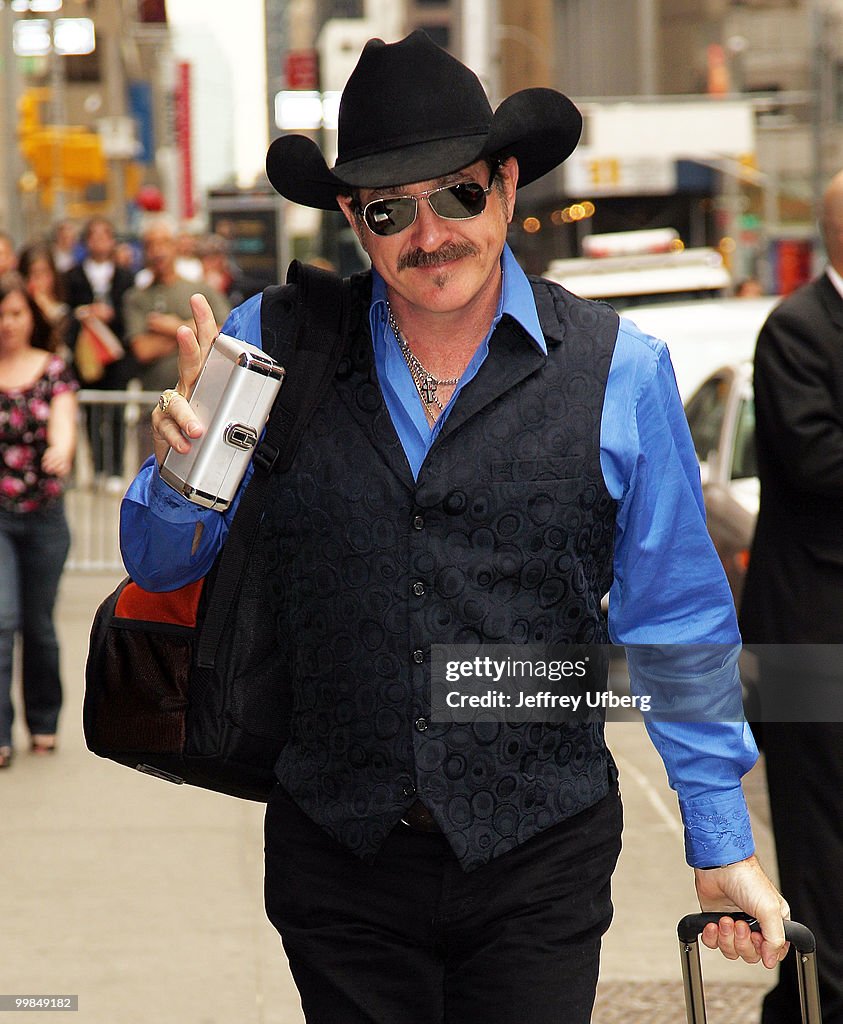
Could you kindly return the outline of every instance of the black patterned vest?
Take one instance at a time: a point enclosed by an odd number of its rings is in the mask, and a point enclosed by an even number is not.
[[[259,542],[268,563],[278,642],[294,682],[290,737],[277,764],[277,777],[305,812],[356,855],[370,860],[410,804],[418,798],[429,808],[467,871],[598,801],[608,790],[608,759],[601,722],[588,724],[435,723],[430,721],[430,652],[432,644],[604,643],[608,637],[599,601],[611,584],[615,510],[601,473],[599,441],[604,392],[617,333],[618,317],[609,307],[576,298],[554,284],[532,282],[548,350],[547,360],[516,322],[505,316],[490,339],[489,353],[475,379],[462,389],[415,482],[377,383],[368,320],[370,278],[363,274],[356,284],[349,353],[306,430],[293,468],[278,479]]]

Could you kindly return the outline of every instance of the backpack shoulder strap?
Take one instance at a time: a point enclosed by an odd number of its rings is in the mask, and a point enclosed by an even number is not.
[[[269,419],[265,436],[255,455],[255,470],[284,472],[290,467],[303,431],[319,399],[333,377],[347,340],[347,324],[349,309],[349,282],[330,272],[294,261],[287,272],[287,285],[264,290],[261,309],[261,330],[263,348],[285,368],[285,379]],[[291,335],[289,325],[291,311],[295,317],[296,331]]]
[[[254,472],[234,516],[216,570],[213,591],[208,604],[197,648],[197,665],[201,668],[213,668],[219,643],[238,592],[251,553],[266,500],[271,473],[286,471],[291,465],[303,431],[319,399],[333,377],[347,340],[349,282],[327,271],[293,262],[289,268],[286,285],[267,288],[262,295],[261,328],[263,349],[285,368],[285,376],[262,439],[253,458]]]

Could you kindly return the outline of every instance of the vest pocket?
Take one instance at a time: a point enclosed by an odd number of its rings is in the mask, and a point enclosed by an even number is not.
[[[584,479],[584,460],[577,456],[556,457],[525,460],[500,460],[492,462],[490,468],[491,481],[516,483],[549,481],[556,482],[563,480],[578,483]]]

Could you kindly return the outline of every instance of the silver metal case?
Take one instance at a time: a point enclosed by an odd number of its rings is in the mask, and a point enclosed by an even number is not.
[[[284,377],[284,369],[265,353],[253,346],[220,333],[212,346],[190,398],[190,403],[205,431],[199,439],[192,440],[190,452],[182,454],[170,449],[160,470],[160,478],[191,501],[204,507],[222,511],[228,508],[239,486],[262,432]]]

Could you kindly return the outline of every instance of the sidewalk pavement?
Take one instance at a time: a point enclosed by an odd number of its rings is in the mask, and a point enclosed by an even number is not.
[[[175,787],[95,757],[85,750],[81,725],[84,663],[91,620],[97,604],[115,585],[118,577],[67,572],[64,577],[57,614],[65,685],[65,707],[56,757],[37,758],[27,753],[23,731],[15,733],[19,753],[13,767],[0,775],[0,994],[79,995],[78,1024],[303,1024],[298,999],[276,935],[264,916],[262,901],[262,806],[186,787]],[[595,1024],[673,1024],[684,1020],[676,921],[696,908],[691,872],[683,862],[681,830],[675,800],[641,722],[610,724],[609,741],[619,765],[627,821],[623,852],[614,885],[616,918],[605,942]],[[730,963],[703,950],[703,966],[713,1019],[750,1024],[757,1019],[757,1004],[773,977],[759,966]],[[761,766],[747,779],[759,854],[769,869],[773,864]],[[30,1010],[30,1020],[54,1020],[55,1016]],[[728,1013],[713,1015],[720,1004]]]

